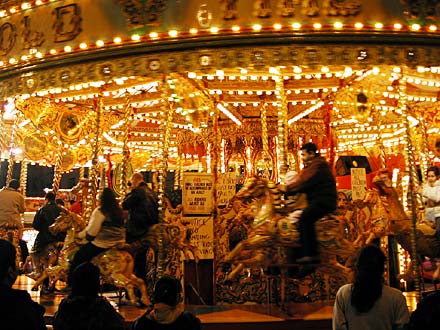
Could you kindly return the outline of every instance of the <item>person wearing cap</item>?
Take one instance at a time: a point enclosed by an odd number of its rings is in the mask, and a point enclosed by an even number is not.
[[[12,179],[7,186],[0,190],[0,237],[9,241],[17,248],[17,264],[19,264],[21,257],[21,253],[19,247],[19,240],[22,228],[23,228],[22,215],[25,211],[25,204],[23,195],[19,191],[20,184],[18,180]]]
[[[297,178],[288,183],[279,185],[279,189],[289,194],[304,193],[307,198],[307,206],[303,211],[299,218],[298,223],[301,244],[303,251],[303,256],[295,261],[302,264],[311,264],[320,262],[314,224],[318,220],[324,216],[336,210],[337,202],[337,197],[336,182],[331,168],[325,159],[317,152],[317,146],[313,143],[306,143],[301,148],[301,156],[304,163],[304,168]]]
[[[201,330],[201,322],[196,316],[189,312],[184,311],[184,306],[182,303],[182,287],[180,281],[175,278],[176,277],[166,275],[159,279],[155,285],[153,294],[154,304],[153,308],[148,310],[133,323],[132,330]]]

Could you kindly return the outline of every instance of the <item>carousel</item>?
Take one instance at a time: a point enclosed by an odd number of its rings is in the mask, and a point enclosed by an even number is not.
[[[5,185],[13,178],[21,180],[30,222],[43,197],[42,189],[51,189],[67,201],[82,198],[84,207],[80,217],[65,213],[57,228],[70,232],[88,220],[102,188],[111,187],[121,199],[128,191],[127,182],[133,172],[143,172],[147,182],[159,197],[160,222],[145,240],[152,253],[147,253],[148,276],[142,300],[147,304],[155,279],[167,273],[182,279],[188,304],[217,306],[240,305],[278,305],[291,314],[293,303],[331,302],[340,286],[349,282],[352,258],[363,245],[377,239],[392,258],[387,268],[387,283],[416,292],[416,300],[424,289],[424,274],[421,264],[428,259],[435,275],[435,259],[440,256],[440,242],[435,242],[433,225],[425,219],[424,203],[417,189],[425,180],[426,169],[440,161],[440,119],[438,112],[440,85],[439,41],[440,8],[436,1],[372,0],[368,5],[358,0],[319,1],[303,0],[279,1],[188,0],[184,1],[108,0],[40,0],[32,1],[10,0],[0,3],[0,149],[2,162],[0,184]],[[284,165],[299,173],[303,167],[298,150],[305,142],[313,142],[335,171],[339,195],[337,212],[316,223],[323,262],[305,270],[296,264],[289,251],[298,247],[298,232],[290,214],[304,207],[301,197],[287,205],[276,185],[285,180]],[[37,290],[44,276],[61,281],[68,265],[59,259],[43,268],[34,285]],[[382,168],[388,168],[396,197],[383,196],[374,187],[374,179]],[[50,184],[35,193],[26,193],[41,178],[31,174],[31,167],[50,176]],[[137,285],[129,280],[116,282],[109,272],[109,282],[130,290]],[[110,262],[120,264],[116,255]],[[34,235],[30,227],[26,237]]]

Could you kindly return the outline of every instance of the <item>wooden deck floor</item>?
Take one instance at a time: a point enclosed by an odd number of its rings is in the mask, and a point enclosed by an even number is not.
[[[290,303],[287,307],[289,311],[283,311],[279,306],[273,305],[233,305],[203,306],[187,305],[185,309],[192,312],[198,316],[202,322],[204,330],[212,330],[216,329],[227,330],[251,330],[317,329],[327,330],[331,329],[332,307],[332,302],[323,302],[319,303]],[[27,290],[35,301],[45,306],[47,324],[52,324],[52,318],[59,304],[64,297],[62,294],[54,294],[41,296],[39,291],[30,291],[34,280],[22,275],[17,280],[13,287],[18,289]],[[119,311],[126,321],[128,330],[133,321],[142,314],[146,310],[133,306],[123,305],[119,307]],[[416,306],[416,295],[413,293],[406,293],[407,301],[410,311],[414,310]],[[110,300],[117,302],[117,297],[111,293],[106,293]]]

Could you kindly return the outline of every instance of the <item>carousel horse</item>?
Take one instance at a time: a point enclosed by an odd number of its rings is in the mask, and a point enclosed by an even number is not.
[[[299,246],[299,232],[296,226],[301,211],[306,205],[305,195],[300,195],[294,200],[287,204],[282,202],[281,193],[275,185],[266,179],[258,177],[248,179],[235,198],[254,200],[254,221],[246,239],[238,243],[235,247],[225,258],[224,262],[236,265],[228,276],[228,280],[235,278],[244,268],[257,267],[266,268],[279,262],[276,258],[276,248],[281,247],[294,248]],[[336,259],[336,255],[343,257],[348,257],[353,255],[355,251],[351,243],[344,238],[343,222],[336,215],[328,215],[316,222],[317,239],[321,249],[322,262],[316,267],[316,271],[321,271],[341,278],[347,282],[350,270],[339,263]]]
[[[127,251],[116,248],[112,248],[100,254],[91,260],[92,262],[99,267],[103,281],[119,288],[126,288],[131,304],[136,304],[136,297],[133,290],[136,288],[141,292],[141,301],[147,306],[150,302],[147,293],[144,281],[133,274],[134,261],[132,255]],[[57,280],[66,280],[69,267],[74,254],[79,250],[80,246],[77,238],[77,234],[84,229],[86,224],[82,217],[63,208],[60,215],[50,227],[51,232],[54,234],[61,232],[66,232],[66,237],[64,242],[64,246],[60,254],[58,265],[46,268],[38,280],[34,283],[33,290],[38,290],[38,288],[46,278],[49,278],[51,286],[54,286]]]
[[[358,237],[354,243],[357,246],[370,243],[373,239],[389,235],[394,235],[398,243],[407,251],[412,255],[411,240],[412,223],[399,199],[393,187],[385,187],[383,183],[379,181],[375,183],[375,189],[368,190],[366,196],[363,201],[353,201],[357,208],[367,208],[370,214],[369,219],[364,225],[364,230]],[[416,225],[417,254],[431,258],[440,258],[440,243],[435,236],[435,231],[429,228],[421,222]]]
[[[54,266],[57,264],[60,253],[62,246],[63,242],[52,242],[47,245],[42,252],[37,254],[33,253],[33,255],[28,257],[26,261],[26,265],[24,268],[31,264],[32,268],[33,268],[33,272],[25,275],[36,281],[42,274],[46,268]]]

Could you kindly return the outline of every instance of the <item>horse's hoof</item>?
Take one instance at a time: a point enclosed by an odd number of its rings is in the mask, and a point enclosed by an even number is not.
[[[145,303],[140,300],[138,300],[135,305],[137,306],[135,307],[142,308],[146,308],[149,306],[145,304],[143,304]]]

